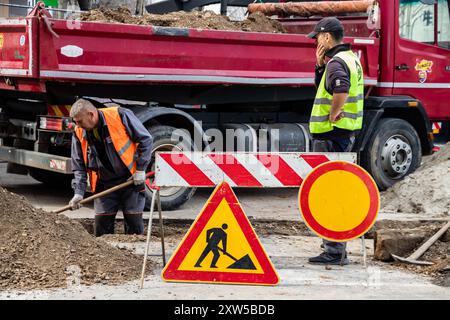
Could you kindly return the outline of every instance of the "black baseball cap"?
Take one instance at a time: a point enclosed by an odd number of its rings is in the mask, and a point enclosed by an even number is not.
[[[321,19],[316,25],[313,31],[307,35],[310,38],[316,38],[317,34],[321,32],[344,31],[343,27],[341,23],[337,18],[333,17],[328,17]]]

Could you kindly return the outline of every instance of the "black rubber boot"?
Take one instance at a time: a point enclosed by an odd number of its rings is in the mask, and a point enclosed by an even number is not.
[[[115,220],[116,213],[112,213],[110,214],[96,214],[95,216],[94,229],[94,235],[97,237],[101,236],[105,234],[114,234]]]
[[[141,213],[125,214],[124,212],[124,230],[125,234],[135,234],[142,235],[144,232],[143,214]]]
[[[332,254],[325,252],[324,252],[318,256],[310,258],[309,258],[308,262],[314,264],[335,265],[341,265],[342,255],[340,254]],[[342,265],[346,265],[350,263],[347,257],[347,254],[345,254],[345,257],[342,262]]]

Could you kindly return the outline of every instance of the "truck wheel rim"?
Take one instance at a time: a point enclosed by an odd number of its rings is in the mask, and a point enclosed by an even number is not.
[[[387,140],[384,145],[382,149],[381,156],[381,162],[383,171],[390,177],[394,179],[399,179],[405,176],[409,170],[412,162],[413,156],[412,149],[408,140],[404,136],[398,135],[394,135]]]
[[[184,188],[185,187],[161,187],[160,190],[160,196],[163,197],[168,197],[173,195],[180,191],[180,190]],[[163,144],[159,146],[152,150],[152,154],[155,154],[156,151],[168,151],[166,152],[175,151],[182,151],[182,149],[175,145],[171,144]],[[154,171],[155,169],[155,162],[154,160],[150,171]]]

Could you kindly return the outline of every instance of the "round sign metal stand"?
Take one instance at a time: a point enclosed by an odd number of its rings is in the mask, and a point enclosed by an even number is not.
[[[370,174],[356,164],[344,161],[330,161],[317,166],[304,180],[300,188],[299,197],[299,206],[302,217],[308,227],[319,236],[330,241],[339,242],[344,242],[361,237],[362,247],[362,254],[365,267],[367,257],[364,234],[373,226],[378,214],[380,203],[380,198],[377,186]],[[345,258],[345,252],[341,259],[341,266]]]
[[[164,235],[163,221],[161,205],[160,194],[160,188],[154,185],[150,185],[146,183],[145,186],[145,190],[147,197],[152,197],[150,208],[148,225],[147,230],[147,235],[146,244],[143,263],[140,282],[139,288],[143,289],[145,273],[146,265],[148,257],[149,248],[151,236],[152,222],[153,218],[153,214],[155,206],[155,200],[157,203],[159,215],[159,221],[161,237],[161,246],[162,252],[161,257],[162,255],[163,266],[167,265],[166,264],[165,244]]]

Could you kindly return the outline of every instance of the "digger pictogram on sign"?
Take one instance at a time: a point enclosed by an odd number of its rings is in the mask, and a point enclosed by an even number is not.
[[[168,263],[162,274],[163,279],[167,281],[250,284],[273,285],[278,283],[279,279],[276,272],[230,186],[224,181],[215,190]]]
[[[220,252],[236,261],[226,268],[231,269],[242,269],[255,270],[256,268],[248,254],[240,259],[235,258],[231,254],[226,251],[227,237],[227,233],[224,231],[229,227],[225,222],[221,228],[216,228],[208,229],[206,234],[206,238],[207,246],[203,251],[199,259],[195,265],[196,268],[201,268],[201,263],[207,256],[211,251],[213,254],[213,258],[211,262],[210,268],[217,268],[216,264],[220,256],[219,250]],[[220,242],[222,243],[222,248],[218,247]]]

